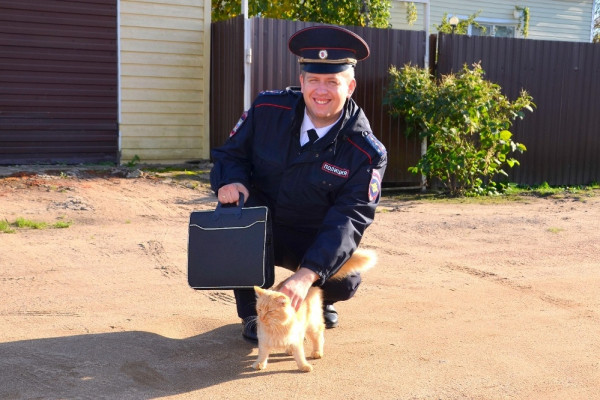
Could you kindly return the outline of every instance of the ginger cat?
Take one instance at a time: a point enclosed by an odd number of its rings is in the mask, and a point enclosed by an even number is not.
[[[273,290],[263,289],[255,287],[257,298],[257,333],[259,342],[258,359],[252,364],[253,369],[261,370],[266,368],[269,354],[274,350],[285,349],[288,355],[293,355],[300,370],[306,372],[312,371],[313,367],[305,360],[304,343],[305,336],[312,344],[311,358],[317,359],[323,357],[324,333],[325,327],[323,319],[322,298],[321,288],[311,286],[304,301],[297,312],[291,307],[289,297],[278,291],[283,282]],[[363,272],[373,267],[376,262],[376,255],[374,251],[359,249],[352,256],[331,279],[340,279],[352,273]]]

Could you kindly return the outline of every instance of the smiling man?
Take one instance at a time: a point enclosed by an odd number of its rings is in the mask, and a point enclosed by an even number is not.
[[[305,72],[300,75],[301,89],[304,98],[306,109],[306,113],[313,125],[318,128],[330,125],[338,120],[345,102],[352,93],[356,86],[356,82],[353,76],[353,68],[336,74],[321,74]]]
[[[365,230],[373,220],[380,196],[381,184],[387,161],[386,149],[376,138],[364,113],[351,97],[356,87],[354,71],[357,62],[369,57],[369,47],[363,39],[349,30],[334,26],[315,26],[296,32],[289,40],[289,50],[296,55],[301,66],[300,91],[292,88],[261,93],[233,129],[228,140],[223,146],[212,151],[214,166],[211,172],[211,185],[221,203],[236,203],[241,192],[245,197],[247,206],[267,205],[272,215],[275,265],[295,271],[279,290],[290,297],[293,306],[297,309],[303,301],[310,287],[316,285],[323,289],[324,305],[323,313],[327,329],[338,326],[338,316],[333,304],[338,301],[348,300],[355,294],[361,281],[359,273],[340,280],[328,280],[350,257],[358,246]],[[253,290],[234,290],[238,315],[242,320],[242,336],[256,343],[255,295]]]

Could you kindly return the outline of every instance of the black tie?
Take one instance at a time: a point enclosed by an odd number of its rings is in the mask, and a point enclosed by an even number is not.
[[[309,129],[307,132],[309,139],[309,140],[306,144],[306,146],[309,146],[319,139],[319,137],[315,129]]]

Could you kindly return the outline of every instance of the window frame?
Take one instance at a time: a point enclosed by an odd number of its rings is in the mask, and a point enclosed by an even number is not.
[[[511,37],[517,38],[521,37],[520,32],[517,28],[519,23],[513,19],[499,18],[479,17],[475,18],[475,22],[479,23],[482,25],[491,25],[493,28],[497,26],[510,27],[514,28],[514,36]],[[473,24],[469,24],[467,31],[467,35],[473,36]],[[486,31],[485,36],[495,37],[495,35],[491,35]],[[467,17],[458,17],[462,19]],[[476,36],[481,36],[480,34]]]

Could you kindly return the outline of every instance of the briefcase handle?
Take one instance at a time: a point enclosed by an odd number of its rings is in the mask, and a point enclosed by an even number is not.
[[[240,191],[239,196],[239,201],[237,206],[233,205],[234,206],[223,206],[221,202],[218,202],[214,213],[213,214],[213,219],[216,220],[218,219],[220,215],[235,215],[239,218],[241,218],[243,205],[244,205],[244,195]]]

